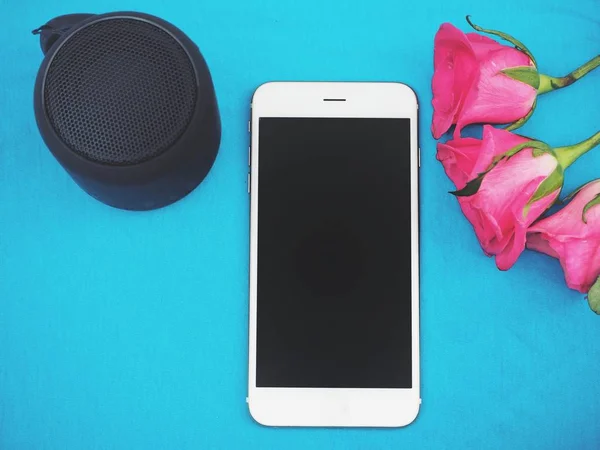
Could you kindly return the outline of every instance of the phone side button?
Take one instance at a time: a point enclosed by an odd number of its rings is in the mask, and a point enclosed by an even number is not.
[[[251,188],[251,177],[250,173],[248,173],[247,178],[247,193],[250,194]]]
[[[419,146],[418,151],[418,166],[420,169],[421,165],[421,150]]]

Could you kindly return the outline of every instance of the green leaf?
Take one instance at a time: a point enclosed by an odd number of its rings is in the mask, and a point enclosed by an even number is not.
[[[505,128],[508,131],[513,131],[521,127],[522,126],[530,119],[534,112],[537,105],[537,96],[533,104],[531,109],[530,110],[527,114],[527,115],[509,125]]]
[[[586,214],[588,210],[597,205],[600,204],[600,194],[597,194],[592,200],[587,203],[583,209],[582,214],[582,218],[583,222],[587,224],[587,221]]]
[[[504,69],[501,72],[513,79],[521,82],[527,84],[537,90],[540,84],[540,76],[536,68],[531,66],[523,66],[519,67],[516,67]]]
[[[526,204],[523,211],[523,217],[525,218],[529,211],[532,204],[537,201],[553,193],[558,189],[559,190],[561,189],[564,181],[563,171],[559,164],[556,168],[539,186],[533,195]]]
[[[479,189],[484,177],[487,172],[483,172],[485,173],[480,174],[474,179],[468,182],[461,190],[449,192],[458,197],[466,197],[474,195]]]
[[[526,54],[533,62],[536,67],[537,65],[536,61],[532,54],[526,46],[521,42],[508,34],[495,30],[485,29],[477,25],[472,22],[469,15],[467,15],[466,19],[470,26],[477,31],[497,36],[509,42],[515,46],[519,50]]]
[[[587,300],[590,308],[595,313],[600,315],[600,276],[592,286],[589,291],[587,296]]]

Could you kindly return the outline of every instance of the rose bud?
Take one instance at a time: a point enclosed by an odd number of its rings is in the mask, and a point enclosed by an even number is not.
[[[600,180],[596,180],[587,184],[568,197],[568,202],[562,209],[532,225],[528,231],[527,238],[527,248],[547,254],[558,259],[563,269],[567,286],[582,293],[588,293],[600,275],[600,208],[596,207],[600,204]]]
[[[452,125],[456,125],[454,136],[459,137],[462,129],[467,125],[476,123],[511,124],[507,129],[514,130],[523,125],[533,113],[538,95],[570,85],[600,65],[600,54],[566,76],[558,78],[540,74],[537,69],[537,64],[531,52],[520,42],[507,34],[492,30],[487,30],[473,24],[467,16],[467,21],[475,30],[498,36],[514,45],[508,46],[476,33],[464,33],[449,23],[442,24],[435,37],[434,46],[434,73],[432,81],[433,98],[432,103],[434,111],[431,129],[433,136],[438,140]]]
[[[462,211],[472,225],[482,248],[487,255],[496,257],[496,265],[501,270],[507,270],[515,263],[525,247],[527,230],[556,200],[563,186],[563,173],[576,159],[598,144],[598,139],[593,137],[579,144],[567,147],[552,148],[547,144],[486,126],[480,144],[478,156],[467,175],[459,175],[469,170],[470,165],[463,162],[451,163],[451,155],[459,162],[453,141],[438,145],[438,155],[459,190],[453,193],[459,198]],[[465,179],[469,179],[462,188]]]

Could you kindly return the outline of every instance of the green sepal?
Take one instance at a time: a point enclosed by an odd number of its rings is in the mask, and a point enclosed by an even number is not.
[[[586,214],[589,209],[596,205],[600,203],[600,194],[598,194],[589,202],[585,206],[582,212],[582,221],[587,224]],[[583,189],[592,183],[600,181],[600,179],[596,179],[589,182],[579,187],[566,196],[562,201],[562,203],[566,203],[570,201]]]
[[[582,213],[582,221],[587,224],[587,221],[586,214],[588,210],[597,205],[600,204],[600,194],[598,194],[584,206]]]
[[[537,90],[540,84],[540,76],[536,68],[531,66],[523,66],[519,67],[508,68],[501,70],[502,73],[515,80],[519,81],[528,85]]]
[[[586,298],[588,302],[590,309],[595,313],[600,315],[600,276],[592,286],[589,291]]]
[[[450,193],[458,197],[466,197],[471,196],[478,192],[480,186],[487,171],[480,174],[475,178],[467,183],[464,188],[456,191],[451,191]]]
[[[530,119],[534,112],[536,108],[537,104],[537,97],[536,97],[533,104],[531,109],[530,110],[527,114],[527,115],[509,125],[504,129],[508,131],[513,131],[521,127]]]
[[[464,188],[456,191],[451,191],[450,193],[458,197],[467,197],[473,195],[478,192],[484,177],[490,171],[501,161],[505,159],[508,160],[519,152],[526,148],[532,148],[534,152],[539,151],[540,155],[546,153],[553,153],[552,148],[544,142],[532,140],[518,145],[499,155],[495,156],[490,165],[485,171],[481,173],[475,178],[467,183]]]
[[[538,187],[523,209],[523,217],[526,217],[533,203],[561,189],[563,185],[564,179],[563,169],[559,164],[555,169]]]
[[[529,49],[521,42],[508,34],[495,30],[485,29],[473,23],[470,18],[470,15],[466,15],[466,19],[470,26],[476,30],[476,31],[494,35],[499,37],[509,42],[515,46],[519,50],[526,54],[533,62],[536,67],[537,65],[536,61]]]
[[[566,203],[573,199],[573,197],[585,187],[585,185],[578,188],[563,198],[561,202]]]
[[[523,143],[525,144],[520,144],[516,146],[501,154],[495,156],[493,159],[492,165],[495,165],[494,166],[499,162],[504,159],[509,159],[525,148],[528,147],[528,143]]]
[[[532,148],[532,152],[534,157],[542,156],[540,155],[547,153],[553,154],[552,148],[547,144],[541,141],[532,140],[518,145],[501,154],[494,157],[493,162],[494,165],[498,163],[501,159],[509,159],[516,154],[526,148]]]

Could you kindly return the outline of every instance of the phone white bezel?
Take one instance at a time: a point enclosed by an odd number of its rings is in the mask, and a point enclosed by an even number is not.
[[[271,426],[385,427],[397,427],[409,424],[416,418],[420,405],[419,316],[419,247],[418,168],[419,164],[418,135],[418,105],[416,95],[407,85],[396,83],[291,82],[274,82],[261,85],[254,94],[252,101],[251,137],[250,216],[249,346],[249,388],[247,400],[252,417],[260,424]],[[258,217],[259,119],[265,117],[410,118],[411,127],[411,185],[412,311],[412,389],[282,388],[265,388],[256,386],[257,271]]]

